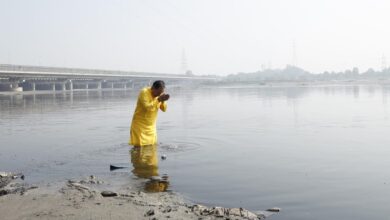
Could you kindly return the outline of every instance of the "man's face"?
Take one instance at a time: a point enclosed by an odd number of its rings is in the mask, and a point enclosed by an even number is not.
[[[152,88],[151,92],[152,90],[152,93],[153,97],[157,97],[164,93],[164,88],[162,87],[158,89]]]

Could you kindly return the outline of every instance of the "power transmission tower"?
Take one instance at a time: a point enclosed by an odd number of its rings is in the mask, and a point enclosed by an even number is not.
[[[296,43],[295,38],[292,43],[292,66],[298,67],[297,66],[297,58],[296,47]]]
[[[186,74],[188,70],[187,59],[185,49],[183,48],[182,52],[181,63],[180,74]]]
[[[382,71],[386,69],[387,69],[387,64],[386,57],[383,53],[382,56],[381,61],[382,67]]]

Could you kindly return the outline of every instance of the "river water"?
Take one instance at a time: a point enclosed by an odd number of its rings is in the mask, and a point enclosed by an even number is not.
[[[170,89],[171,99],[166,113],[160,112],[157,126],[160,144],[157,149],[146,150],[141,152],[132,150],[128,147],[129,127],[138,91],[82,91],[70,93],[0,95],[0,171],[20,171],[26,174],[26,181],[33,183],[45,183],[92,174],[109,178],[122,184],[136,183],[147,191],[153,191],[153,187],[144,178],[157,175],[163,176],[165,183],[160,188],[178,192],[192,201],[210,205],[233,207],[243,207],[255,211],[276,206],[282,208],[282,212],[268,219],[306,220],[315,219],[388,219],[390,196],[390,139],[390,86],[370,85],[324,85],[320,86],[292,86],[234,87]],[[110,164],[122,164],[128,167],[111,173],[108,169]],[[163,154],[167,160],[159,159]]]

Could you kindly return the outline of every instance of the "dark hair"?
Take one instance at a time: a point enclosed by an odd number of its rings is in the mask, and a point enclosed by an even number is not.
[[[165,88],[165,82],[161,80],[158,80],[154,82],[152,86],[152,88],[156,89]]]

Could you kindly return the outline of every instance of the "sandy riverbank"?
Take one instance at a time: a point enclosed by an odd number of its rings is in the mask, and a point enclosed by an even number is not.
[[[135,189],[129,186],[113,191],[107,191],[105,182],[92,176],[79,181],[71,180],[66,181],[55,186],[42,186],[36,187],[27,185],[21,180],[13,180],[0,189],[0,218],[9,220],[30,219],[108,219],[112,220],[119,219],[229,219],[263,219],[273,213],[266,211],[260,211],[255,213],[241,208],[208,207],[188,202],[178,195],[170,192],[146,193]]]

